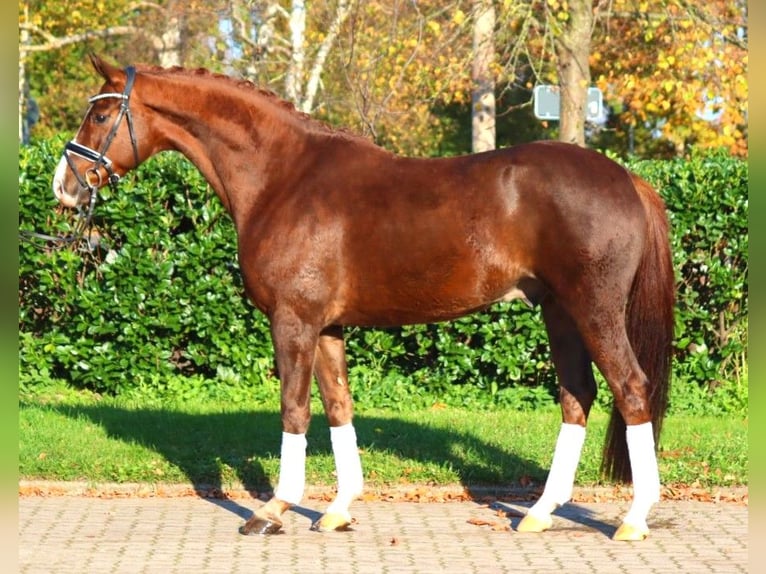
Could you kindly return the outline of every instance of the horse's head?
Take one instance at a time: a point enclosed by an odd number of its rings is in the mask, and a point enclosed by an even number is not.
[[[139,139],[142,133],[140,118],[136,123],[130,107],[136,72],[131,66],[123,70],[109,64],[96,56],[91,54],[92,64],[105,81],[99,93],[89,99],[90,106],[74,139],[67,144],[62,158],[57,167],[53,181],[53,192],[58,201],[69,208],[94,202],[98,188],[106,184],[114,185],[125,172],[136,167],[144,157],[140,154]]]

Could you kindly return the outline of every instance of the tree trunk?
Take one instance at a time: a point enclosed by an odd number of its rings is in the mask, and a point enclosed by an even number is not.
[[[289,19],[291,54],[290,61],[285,81],[285,89],[287,98],[297,106],[300,106],[303,94],[304,65],[305,61],[305,38],[306,16],[306,8],[304,0],[292,0],[291,9]]]
[[[592,0],[569,0],[569,17],[555,43],[561,96],[560,123],[559,140],[585,146],[585,127],[587,96],[587,91],[590,84],[589,56],[593,19],[593,7]]]
[[[494,44],[495,10],[491,0],[474,0],[472,8],[473,14],[473,49],[472,72],[473,87],[472,96],[472,152],[479,152],[495,149],[496,145],[494,78],[493,80],[492,64],[494,60]]]
[[[181,66],[182,20],[178,15],[173,14],[168,16],[165,22],[165,28],[161,35],[161,40],[162,48],[159,54],[159,62],[162,67]]]
[[[321,74],[324,69],[325,63],[329,53],[338,35],[343,24],[349,15],[355,0],[339,0],[333,20],[319,49],[314,60],[305,90],[305,94],[300,104],[300,109],[307,113],[313,112],[314,101],[319,87]]]

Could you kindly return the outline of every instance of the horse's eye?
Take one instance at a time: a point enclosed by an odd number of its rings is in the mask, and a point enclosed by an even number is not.
[[[102,124],[106,122],[108,116],[104,114],[95,114],[94,117],[94,122],[98,124]]]

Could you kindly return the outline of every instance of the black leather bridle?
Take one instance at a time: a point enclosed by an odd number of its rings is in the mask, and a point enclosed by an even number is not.
[[[132,117],[129,106],[130,96],[135,79],[135,68],[130,66],[125,69],[126,75],[126,84],[122,93],[104,93],[93,96],[88,100],[91,105],[100,100],[110,98],[117,98],[121,100],[119,112],[99,152],[72,140],[65,145],[64,156],[77,181],[83,188],[88,189],[91,195],[91,204],[95,203],[93,198],[96,194],[96,190],[103,184],[100,168],[104,168],[108,175],[107,183],[114,189],[121,177],[113,171],[112,162],[106,155],[124,117],[126,118],[134,156],[135,167],[139,164],[139,158],[137,144]],[[72,158],[74,155],[94,163],[83,175],[79,173]],[[96,175],[96,184],[91,184],[89,178],[91,174]],[[90,107],[86,115],[90,112]]]
[[[78,241],[90,226],[97,198],[97,191],[104,183],[100,170],[102,166],[107,174],[107,183],[114,192],[121,178],[113,169],[113,162],[105,155],[115,137],[123,118],[126,118],[130,138],[134,156],[135,168],[139,163],[139,154],[132,116],[129,108],[130,96],[135,80],[136,72],[134,66],[129,66],[125,69],[126,77],[126,84],[122,93],[113,92],[103,93],[90,97],[88,101],[90,105],[85,117],[89,114],[94,103],[103,99],[112,98],[117,98],[121,100],[118,114],[99,151],[93,149],[72,140],[66,144],[63,155],[70,169],[82,188],[88,190],[90,195],[87,211],[81,217],[73,233],[63,237],[56,237],[29,231],[20,231],[20,238],[25,239],[34,239],[52,242],[72,243]],[[72,156],[77,156],[94,164],[81,174],[77,169]],[[95,175],[95,184],[89,180]]]

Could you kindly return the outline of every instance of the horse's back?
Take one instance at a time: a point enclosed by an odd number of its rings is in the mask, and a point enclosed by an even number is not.
[[[581,276],[585,267],[608,251],[628,245],[641,206],[627,171],[601,154],[566,144],[539,142],[473,155],[441,159],[408,159],[368,148],[343,156],[329,152],[303,180],[264,227],[265,233],[258,256],[248,263],[248,253],[244,254],[243,268],[257,269],[259,289],[309,301],[332,321],[345,324],[384,325],[437,321],[457,317],[499,301],[519,297],[532,298],[547,288],[564,289]]]
[[[637,261],[643,221],[643,210],[627,170],[601,154],[567,144],[540,142],[450,159],[418,160],[395,159],[397,178],[392,178],[374,201],[384,203],[385,209],[362,209],[347,249],[356,268],[365,270],[357,282],[376,299],[357,306],[371,309],[398,300],[397,308],[418,317],[424,308],[435,310],[428,320],[454,317],[501,300],[522,297],[534,299],[547,289],[565,290],[599,264],[617,255]],[[355,296],[368,299],[358,291]],[[629,260],[626,269],[635,264]]]

